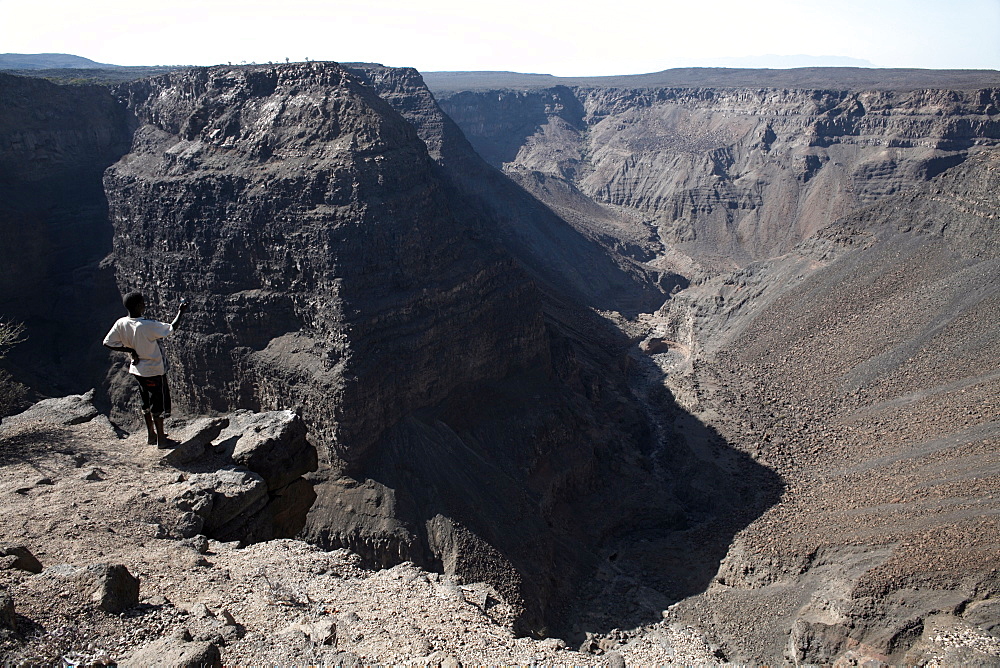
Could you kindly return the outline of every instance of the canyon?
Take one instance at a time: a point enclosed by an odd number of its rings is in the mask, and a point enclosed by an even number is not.
[[[371,64],[301,63],[183,70],[108,87],[66,86],[0,73],[3,274],[0,314],[26,323],[30,338],[9,353],[10,371],[40,395],[59,396],[95,388],[94,405],[122,430],[137,428],[128,375],[98,345],[126,290],[140,288],[161,318],[183,296],[193,306],[168,348],[175,401],[190,416],[291,410],[302,419],[318,461],[286,533],[375,569],[411,563],[462,583],[484,583],[509,610],[513,635],[556,638],[596,654],[648,640],[664,622],[699,629],[719,662],[996,662],[1000,406],[1000,256],[1000,83],[990,71],[943,78],[890,70],[869,86],[870,71],[700,72],[573,80],[494,73],[426,73]],[[946,635],[965,634],[976,641],[944,647]]]

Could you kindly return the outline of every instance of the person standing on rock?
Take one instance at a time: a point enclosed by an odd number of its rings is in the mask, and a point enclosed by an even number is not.
[[[143,413],[148,435],[147,443],[162,448],[169,447],[169,441],[164,430],[163,420],[170,415],[170,398],[166,375],[166,361],[160,341],[171,334],[178,326],[187,307],[186,301],[182,300],[176,316],[170,324],[142,317],[145,310],[145,300],[141,293],[131,292],[123,298],[123,304],[130,314],[117,320],[103,341],[103,345],[111,350],[128,353],[131,357],[129,372],[135,379],[139,388]]]

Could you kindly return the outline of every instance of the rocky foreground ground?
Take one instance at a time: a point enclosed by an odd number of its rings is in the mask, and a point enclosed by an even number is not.
[[[184,498],[227,433],[206,446],[201,460],[192,457],[189,445],[168,452],[145,444],[145,434],[123,434],[82,396],[47,402],[0,425],[0,502],[5,520],[0,531],[0,663],[15,665],[285,665],[310,663],[330,665],[410,664],[418,665],[546,664],[550,665],[699,664],[718,662],[705,636],[671,618],[670,609],[657,624],[588,637],[581,647],[569,647],[561,639],[514,638],[509,608],[487,584],[458,581],[405,563],[381,572],[361,569],[358,557],[345,550],[326,552],[298,540],[276,539],[241,546],[240,541],[222,542],[191,534]],[[198,420],[173,419],[172,434],[189,444],[196,440]]]
[[[743,622],[748,639],[773,622],[766,608],[747,609],[737,597],[725,598],[730,583],[718,582],[704,595],[665,609],[659,623],[590,635],[577,647],[557,638],[518,638],[512,633],[512,611],[488,584],[459,581],[406,563],[380,571],[363,569],[357,556],[345,550],[326,552],[299,540],[275,539],[244,545],[193,535],[190,507],[199,476],[211,475],[234,430],[284,414],[232,415],[231,426],[219,431],[219,419],[174,419],[170,427],[180,446],[168,451],[145,445],[145,434],[125,434],[92,407],[86,395],[48,401],[0,425],[0,501],[4,518],[0,533],[0,623],[0,657],[5,665],[490,665],[711,665],[725,662],[707,627],[693,627],[689,608],[696,606],[716,625]],[[923,620],[919,665],[997,665],[1000,661],[1000,638],[944,613]],[[233,483],[214,496],[214,510],[195,507],[208,526],[217,521],[226,503],[242,497],[243,488]],[[868,658],[862,646],[842,655],[837,665],[857,665]],[[238,512],[243,528],[261,523],[259,508]],[[230,476],[252,473],[235,463],[219,470]],[[215,425],[213,441],[204,442],[205,424]]]

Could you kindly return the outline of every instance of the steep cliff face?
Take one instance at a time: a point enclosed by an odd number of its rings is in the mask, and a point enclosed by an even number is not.
[[[1000,93],[996,88],[972,91],[922,90],[903,92],[725,88],[646,89],[558,87],[539,91],[464,92],[444,95],[441,103],[483,155],[527,187],[543,175],[599,203],[632,212],[640,223],[654,228],[668,251],[689,256],[709,267],[737,266],[785,252],[810,234],[872,200],[908,189],[962,161],[968,154],[1000,142]],[[665,266],[684,267],[666,257]],[[533,188],[544,201],[546,192]]]
[[[118,92],[138,120],[132,152],[106,173],[105,182],[116,230],[115,255],[120,285],[145,288],[152,302],[164,305],[186,294],[199,313],[174,348],[178,389],[195,400],[194,408],[223,410],[233,405],[298,406],[338,459],[360,461],[381,432],[416,408],[436,403],[461,384],[502,377],[517,369],[548,363],[534,289],[509,263],[448,214],[442,190],[423,145],[411,127],[369,88],[334,64],[276,68],[195,70],[122,87]]]
[[[0,74],[0,316],[25,323],[28,340],[10,352],[16,376],[42,392],[84,391],[99,383],[105,358],[98,349],[102,323],[89,315],[114,313],[120,308],[111,272],[99,270],[98,263],[110,252],[112,232],[101,182],[102,171],[128,150],[129,134],[125,114],[106,89],[94,86],[61,87],[42,80]]]

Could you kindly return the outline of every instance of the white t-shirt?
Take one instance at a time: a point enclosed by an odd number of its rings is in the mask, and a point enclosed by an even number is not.
[[[158,341],[172,333],[174,328],[170,324],[144,318],[121,317],[113,326],[103,341],[104,345],[115,347],[127,347],[136,350],[139,359],[130,363],[129,373],[145,377],[163,375],[165,371],[164,358]]]

